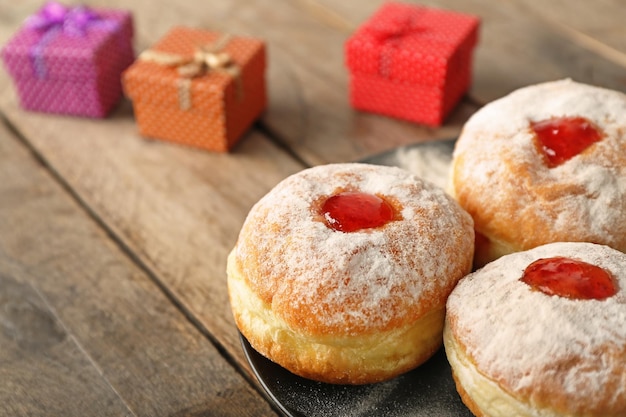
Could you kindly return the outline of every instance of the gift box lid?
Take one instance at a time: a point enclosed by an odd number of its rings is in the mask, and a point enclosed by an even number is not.
[[[38,13],[30,16],[2,49],[2,57],[8,71],[14,78],[25,77],[35,77],[48,79],[81,80],[95,77],[96,73],[111,65],[115,58],[115,44],[111,44],[114,34],[119,41],[125,42],[119,46],[132,51],[131,39],[133,34],[132,17],[129,11],[109,9],[91,9],[83,6],[66,7],[58,3],[48,3],[40,9]]]
[[[478,40],[479,19],[475,16],[409,4],[389,2],[383,5],[369,20],[359,27],[346,43],[346,65],[352,73],[377,75],[401,82],[434,85],[443,85],[452,57],[460,52],[471,52]]]
[[[154,104],[164,107],[181,107],[181,86],[184,81],[189,81],[186,87],[194,110],[213,108],[217,100],[222,100],[227,89],[236,90],[238,82],[247,78],[248,64],[259,54],[264,54],[265,46],[263,40],[180,26],[173,28],[147,51],[139,55],[138,59],[123,73],[124,92],[133,101]],[[225,57],[230,61],[227,67],[214,69],[206,69],[197,74],[190,76],[182,76],[179,68],[190,63],[200,50]],[[171,60],[179,64],[172,65],[167,62]],[[152,58],[144,59],[148,54]]]

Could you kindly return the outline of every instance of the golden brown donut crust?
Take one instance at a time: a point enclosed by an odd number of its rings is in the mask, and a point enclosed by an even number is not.
[[[482,108],[466,124],[457,142],[453,156],[449,191],[474,218],[476,231],[488,239],[477,239],[476,249],[477,267],[504,254],[532,248],[549,242],[568,241],[584,241],[605,244],[622,251],[626,251],[626,131],[626,95],[618,92],[585,85],[568,80],[563,80],[523,88]],[[587,118],[601,130],[603,139],[557,168],[548,168],[535,143],[530,123],[565,116],[579,116]]]
[[[228,264],[229,289],[234,316],[239,328],[255,349],[295,373],[327,382],[364,383],[386,379],[413,368],[426,359],[440,346],[445,302],[456,282],[470,270],[473,254],[473,225],[470,217],[445,192],[401,169],[363,164],[332,164],[306,170],[284,180],[253,207],[244,224]],[[334,231],[324,224],[319,212],[321,200],[345,189],[383,196],[397,211],[397,219],[379,228],[347,233]]]

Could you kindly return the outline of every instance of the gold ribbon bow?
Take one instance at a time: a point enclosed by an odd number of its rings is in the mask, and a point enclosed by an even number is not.
[[[139,55],[139,60],[152,62],[169,67],[175,67],[180,77],[177,81],[180,109],[185,110],[191,109],[191,84],[193,78],[204,75],[212,71],[218,71],[226,73],[233,77],[237,84],[237,91],[239,98],[242,93],[240,74],[240,70],[227,52],[220,52],[227,44],[230,40],[231,36],[226,34],[210,45],[204,45],[197,47],[193,55],[189,56],[181,55],[148,49]]]

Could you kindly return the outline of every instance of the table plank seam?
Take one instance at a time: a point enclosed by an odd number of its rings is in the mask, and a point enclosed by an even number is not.
[[[27,284],[29,285],[42,301],[57,322],[63,329],[66,334],[80,351],[84,355],[106,384],[115,394],[127,409],[132,416],[137,417],[137,415],[121,394],[109,380],[99,365],[84,347],[82,343],[76,338],[74,334],[61,318],[56,310],[45,295],[30,279]]]
[[[283,152],[293,159],[304,168],[312,166],[312,165],[299,155],[293,148],[289,146],[289,141],[284,138],[276,131],[271,128],[269,124],[259,120],[254,126],[255,130],[256,130],[263,135],[272,143],[276,146]]]
[[[122,255],[127,256],[130,260],[141,272],[145,273],[148,278],[175,308],[192,326],[197,331],[214,347],[222,358],[250,385],[252,389],[262,396],[274,411],[280,414],[280,410],[273,404],[251,375],[246,372],[239,366],[235,357],[229,353],[227,348],[221,344],[193,314],[175,294],[171,291],[167,287],[147,263],[142,260],[139,254],[135,254],[130,246],[102,219],[80,195],[54,168],[40,152],[36,149],[13,123],[8,119],[4,113],[0,111],[0,120],[21,144],[27,148],[33,157],[51,177],[85,213],[111,240],[114,245],[120,250]],[[90,356],[67,329],[67,328],[38,289],[34,288],[54,314],[56,319],[73,339],[92,364],[95,364]],[[96,365],[96,368],[116,394],[119,395],[102,373],[101,369]],[[279,143],[280,148],[285,146]]]
[[[531,14],[542,21],[576,45],[597,55],[615,64],[626,67],[626,53],[600,41],[600,40],[573,27],[550,17],[546,14],[539,13],[531,7],[526,6],[523,3],[516,6],[523,9],[526,13]]]

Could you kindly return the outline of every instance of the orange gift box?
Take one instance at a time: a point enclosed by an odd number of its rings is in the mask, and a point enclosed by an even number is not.
[[[139,55],[138,59],[122,74],[125,94],[131,99],[140,134],[145,137],[170,141],[213,151],[225,152],[231,149],[267,106],[265,78],[266,59],[264,42],[257,39],[232,36],[205,30],[175,27],[151,48]]]

